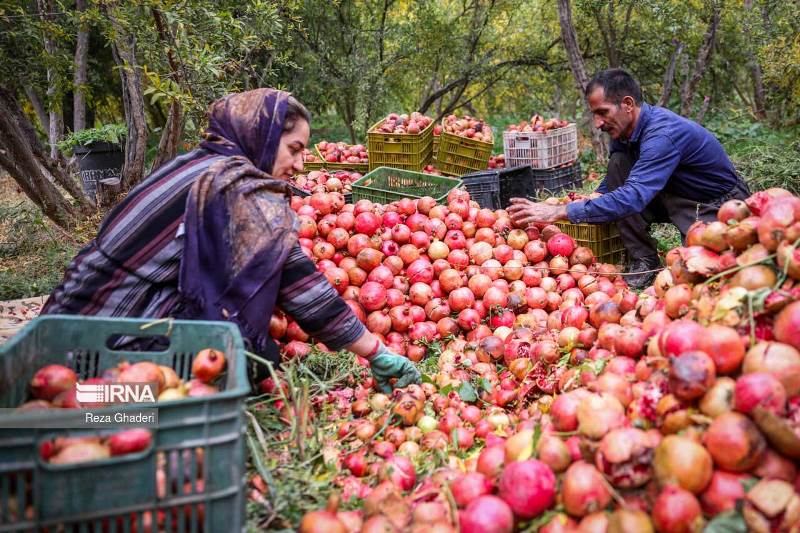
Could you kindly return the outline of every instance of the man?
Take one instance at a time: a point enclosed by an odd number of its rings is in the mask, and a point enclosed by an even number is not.
[[[660,265],[655,241],[649,234],[649,225],[654,222],[671,222],[678,227],[684,240],[688,229],[695,220],[714,221],[719,205],[732,198],[743,199],[750,195],[747,187],[739,177],[719,141],[705,128],[664,108],[651,106],[643,102],[639,85],[628,73],[620,69],[600,71],[587,85],[586,94],[593,117],[594,126],[609,134],[613,138],[606,177],[596,190],[602,195],[594,199],[556,206],[514,198],[508,210],[516,223],[523,225],[567,219],[573,223],[600,223],[616,221],[630,261],[627,270],[639,274],[626,277],[631,288],[644,288],[651,284]]]

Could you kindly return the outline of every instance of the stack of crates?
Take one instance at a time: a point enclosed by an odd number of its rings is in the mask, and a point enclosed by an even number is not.
[[[377,131],[386,119],[383,119],[370,128],[367,134],[367,145],[369,156],[369,171],[371,172],[380,167],[389,167],[416,172],[420,172],[432,158],[433,150],[433,131],[434,125],[433,121],[424,130],[417,134],[410,134],[388,133]]]
[[[528,165],[497,169],[486,170],[472,173],[462,176],[463,182],[471,197],[482,207],[492,209],[499,209],[509,207],[511,198],[519,197],[532,199],[545,196],[553,196],[565,191],[579,187],[582,181],[580,162],[575,162],[552,170],[541,170],[535,169]]]

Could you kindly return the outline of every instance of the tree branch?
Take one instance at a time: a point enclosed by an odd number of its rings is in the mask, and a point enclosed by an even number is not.
[[[668,103],[674,81],[674,76],[677,63],[679,58],[682,53],[685,46],[682,42],[676,39],[672,39],[675,46],[663,79],[661,95],[657,103],[658,106],[666,107],[667,103]]]
[[[704,37],[703,42],[699,50],[692,75],[687,79],[682,88],[681,93],[681,115],[688,116],[696,90],[709,64],[713,52],[716,34],[721,18],[721,10],[719,5],[715,5],[709,25]]]

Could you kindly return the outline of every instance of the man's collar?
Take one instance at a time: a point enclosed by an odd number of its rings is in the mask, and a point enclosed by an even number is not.
[[[626,142],[633,143],[638,143],[643,130],[645,125],[648,120],[651,107],[648,103],[643,102],[641,106],[640,112],[637,121],[636,125],[630,139]]]

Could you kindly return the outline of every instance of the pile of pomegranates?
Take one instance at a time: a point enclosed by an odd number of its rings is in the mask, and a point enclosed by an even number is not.
[[[306,148],[307,149],[303,149],[303,159],[304,163],[322,163],[322,159],[310,150]]]
[[[466,115],[459,117],[453,114],[449,114],[442,121],[443,132],[488,143],[493,143],[493,135],[491,126],[482,120]]]
[[[132,364],[124,361],[116,366],[107,368],[96,377],[79,380],[75,371],[63,365],[51,364],[40,368],[34,375],[29,384],[31,399],[18,407],[17,411],[26,411],[57,408],[85,408],[102,407],[113,402],[91,403],[78,401],[76,384],[89,385],[118,384],[155,384],[155,395],[157,401],[177,400],[182,398],[207,396],[219,392],[219,388],[213,384],[226,368],[227,360],[225,354],[218,350],[207,348],[199,351],[193,359],[191,370],[194,378],[187,381],[181,379],[173,368],[148,361],[140,361]]]
[[[301,531],[548,531],[699,531],[708,524],[754,531],[793,531],[800,528],[800,262],[800,199],[778,188],[722,204],[717,222],[697,223],[688,233],[686,245],[666,253],[666,265],[653,286],[638,294],[629,290],[614,266],[597,263],[592,253],[549,224],[515,229],[506,212],[481,209],[462,190],[453,190],[441,206],[428,197],[379,205],[363,200],[347,206],[339,194],[320,193],[292,201],[301,223],[300,244],[361,320],[394,351],[424,365],[423,382],[387,395],[376,392],[366,372],[359,383],[324,394],[315,404],[320,420],[338,427],[322,455],[338,473],[332,484],[343,502],[356,502],[356,510],[309,513],[300,526]],[[270,331],[281,341],[286,358],[303,357],[314,348],[308,335],[278,311]],[[277,385],[269,379],[261,391],[274,391]]]
[[[329,172],[324,169],[321,170],[314,170],[304,174],[300,174],[293,176],[292,181],[295,186],[302,190],[310,192],[337,192],[348,193],[352,192],[352,184],[363,176],[360,172],[343,171]]]
[[[418,134],[425,130],[432,122],[431,118],[415,111],[410,114],[404,114],[390,113],[384,120],[379,123],[374,131],[382,133],[405,134]]]
[[[149,429],[135,428],[117,432],[107,435],[75,437],[58,437],[42,442],[39,448],[39,453],[42,460],[52,464],[72,464],[97,461],[111,457],[137,453],[145,450],[150,447],[153,439],[152,433]]]
[[[333,163],[368,164],[368,152],[366,147],[360,144],[352,145],[342,142],[337,142],[322,141],[315,145],[324,162]]]
[[[512,124],[507,127],[505,131],[514,132],[540,132],[544,133],[548,131],[568,126],[570,122],[558,118],[546,119],[539,115],[533,115],[530,120],[531,121],[524,120],[516,124]]]

